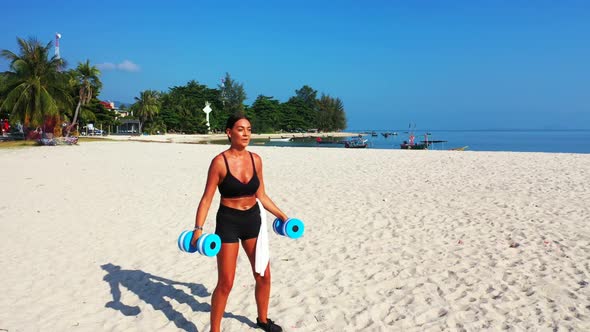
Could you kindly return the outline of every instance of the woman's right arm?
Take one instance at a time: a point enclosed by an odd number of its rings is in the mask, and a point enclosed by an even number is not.
[[[220,157],[218,156],[213,159],[209,168],[206,184],[205,188],[197,209],[195,221],[195,228],[199,227],[203,227],[213,198],[217,187],[220,181]],[[202,233],[202,229],[194,229],[193,237],[191,241],[191,245],[195,245],[198,238]]]

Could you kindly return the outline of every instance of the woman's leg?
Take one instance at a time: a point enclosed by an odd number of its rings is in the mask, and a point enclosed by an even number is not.
[[[254,271],[255,267],[255,255],[257,238],[247,239],[242,241],[242,245],[250,261],[256,283],[255,292],[255,296],[257,307],[258,317],[261,322],[266,323],[270,296],[271,284],[270,264],[267,266],[263,277]]]
[[[239,244],[237,243],[222,243],[220,251],[217,256],[218,272],[218,283],[212,295],[211,314],[211,331],[216,332],[221,331],[221,320],[223,316],[229,294],[232,288],[234,280],[236,267],[237,257],[239,249]]]

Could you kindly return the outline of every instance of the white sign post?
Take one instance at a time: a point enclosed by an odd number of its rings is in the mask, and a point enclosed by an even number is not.
[[[210,133],[210,128],[209,115],[212,111],[211,106],[210,108],[210,104],[207,100],[205,105],[206,105],[203,109],[203,110],[206,114],[206,122],[208,130],[208,133]]]

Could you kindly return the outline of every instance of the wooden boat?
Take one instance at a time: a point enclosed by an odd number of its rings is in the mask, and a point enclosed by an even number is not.
[[[57,145],[57,143],[55,139],[51,138],[41,138],[37,140],[37,143],[40,145],[49,146],[53,146]]]
[[[270,142],[289,142],[293,139],[289,137],[282,137],[280,138],[269,138]]]
[[[448,141],[445,140],[432,140],[428,137],[432,134],[429,132],[423,135],[425,139],[419,142],[420,143],[415,142],[414,132],[412,129],[412,124],[410,124],[410,131],[408,132],[409,136],[409,141],[404,141],[400,146],[401,149],[416,150],[426,150],[430,148],[430,146],[437,143],[443,145]],[[415,124],[413,126],[415,129]]]
[[[345,141],[344,140],[344,144],[345,148],[367,148],[368,146],[368,140],[360,138],[357,138]]]
[[[417,143],[415,141],[415,137],[413,133],[409,133],[409,141],[405,141],[405,140],[400,144],[400,148],[402,149],[415,150],[424,150],[428,149],[428,148],[431,143],[427,140]],[[426,138],[428,137],[426,134]]]
[[[401,145],[400,143],[400,148],[403,149],[421,150],[425,150],[429,148],[430,143],[425,143],[427,142],[421,143],[410,143],[406,141],[404,141]]]
[[[78,143],[78,137],[72,136],[68,137],[43,138],[39,139],[38,138],[37,143],[40,145],[48,146],[65,145],[74,145]]]

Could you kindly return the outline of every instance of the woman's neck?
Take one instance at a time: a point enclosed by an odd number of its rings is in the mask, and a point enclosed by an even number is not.
[[[227,151],[231,156],[237,157],[241,157],[246,155],[247,154],[247,150],[245,148],[239,147],[235,147],[231,146]]]

